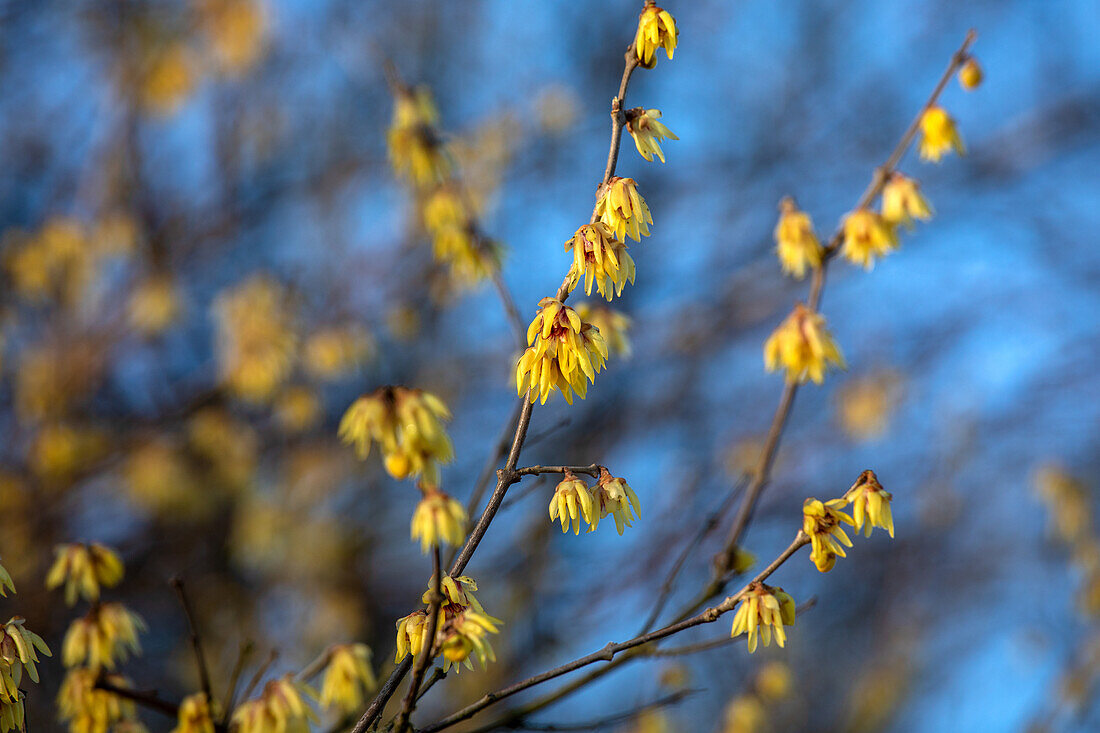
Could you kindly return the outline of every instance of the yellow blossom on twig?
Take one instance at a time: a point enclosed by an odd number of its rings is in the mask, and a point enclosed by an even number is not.
[[[592,492],[592,501],[598,512],[588,531],[596,531],[599,521],[610,514],[614,517],[618,535],[622,535],[625,528],[632,526],[633,521],[640,517],[640,501],[636,494],[624,479],[612,476],[605,467],[601,467],[600,476]]]
[[[644,68],[653,68],[656,64],[656,51],[660,48],[664,48],[669,59],[672,60],[678,37],[678,31],[673,16],[665,10],[655,5],[647,5],[640,15],[634,43],[634,51],[639,62]]]
[[[922,195],[917,181],[898,172],[894,172],[884,186],[882,193],[882,217],[887,224],[894,226],[903,225],[912,230],[914,220],[928,221],[932,216],[933,212],[928,202]]]
[[[36,663],[40,662],[37,652],[41,652],[48,657],[53,655],[42,638],[33,632],[25,628],[23,618],[15,615],[0,630],[0,700],[15,703],[18,699],[18,690],[24,668],[32,681],[37,683],[39,679]]]
[[[359,459],[364,459],[369,455],[372,443],[377,442],[381,449],[386,470],[396,479],[422,476],[424,481],[435,485],[439,480],[439,464],[453,460],[453,448],[441,422],[450,419],[451,415],[445,404],[435,395],[425,391],[398,386],[387,386],[359,398],[348,408],[340,423],[338,433],[343,442],[354,445]]]
[[[895,227],[885,220],[883,216],[869,209],[862,208],[852,212],[845,217],[843,225],[843,244],[841,252],[848,260],[869,270],[873,267],[875,259],[890,253],[898,247],[898,239]]]
[[[633,284],[635,277],[635,264],[625,244],[617,240],[607,224],[599,221],[593,224],[582,226],[564,245],[565,250],[573,252],[573,263],[569,272],[569,288],[571,292],[583,278],[585,295],[591,295],[593,281],[596,285],[597,292],[610,302],[613,296],[621,295],[623,288],[628,281]]]
[[[837,556],[847,557],[843,547],[851,547],[852,544],[841,524],[855,525],[855,521],[841,510],[848,502],[843,499],[836,499],[823,502],[814,498],[807,498],[804,503],[803,512],[804,516],[803,531],[811,540],[812,549],[810,557],[820,572],[828,572],[835,564]]]
[[[628,334],[632,322],[628,316],[607,306],[599,305],[594,306],[588,303],[581,303],[576,306],[576,310],[582,321],[590,323],[599,331],[607,346],[610,355],[629,357],[632,352]]]
[[[305,698],[316,698],[315,693],[306,685],[296,681],[289,674],[281,678],[268,682],[259,697],[241,704],[233,714],[232,721],[237,733],[310,733],[310,722],[317,722],[317,717]]]
[[[76,602],[78,595],[91,602],[99,600],[101,587],[113,587],[121,581],[124,573],[124,567],[116,552],[100,543],[75,543],[59,545],[55,549],[55,561],[46,577],[46,589],[52,589],[65,584],[65,596],[66,604],[71,606]]]
[[[396,621],[397,632],[395,648],[395,663],[400,662],[406,655],[410,654],[415,658],[426,651],[428,644],[427,638],[429,621],[427,611],[420,609]],[[441,626],[443,622],[443,611],[441,608],[439,624]]]
[[[320,705],[326,709],[335,708],[346,716],[363,709],[365,696],[377,687],[377,681],[371,666],[371,651],[364,643],[337,645],[331,649],[329,660],[325,670],[320,693]]]
[[[626,113],[626,127],[633,139],[639,153],[645,160],[652,162],[654,154],[664,164],[665,158],[660,143],[663,139],[680,140],[666,125],[660,121],[662,114],[659,109],[649,109],[637,108]]]
[[[180,702],[177,718],[177,724],[171,733],[215,733],[215,727],[210,703],[205,693],[199,692],[186,697]]]
[[[804,212],[799,210],[791,197],[784,197],[779,204],[780,216],[774,231],[774,236],[777,246],[776,250],[783,271],[799,279],[803,278],[808,268],[820,268],[823,248],[816,236],[810,216]]]
[[[748,633],[748,649],[751,654],[756,651],[758,638],[763,640],[764,647],[770,645],[773,634],[779,647],[785,646],[786,636],[784,626],[793,626],[795,618],[795,604],[793,598],[779,587],[773,587],[754,581],[742,597],[735,614],[731,632],[731,638],[744,633]]]
[[[971,56],[967,59],[958,72],[958,79],[961,87],[967,91],[971,91],[977,88],[982,82],[984,78],[984,73],[981,66],[975,58]]]
[[[432,547],[445,543],[455,546],[461,545],[465,538],[466,511],[459,502],[433,486],[421,487],[424,494],[414,513],[411,524],[411,533],[413,541],[419,539],[424,553],[428,553]]]
[[[116,694],[95,687],[98,679],[118,688],[131,688],[127,678],[115,674],[101,675],[99,670],[84,668],[70,669],[62,682],[57,698],[60,720],[69,723],[71,733],[102,733],[121,721],[136,719],[135,703]]]
[[[62,648],[62,661],[66,667],[84,666],[94,669],[114,669],[117,663],[126,660],[130,653],[140,653],[139,633],[147,630],[144,621],[136,614],[128,610],[121,603],[107,603],[93,607],[84,617],[74,621],[66,633]]]
[[[866,469],[843,497],[852,505],[852,515],[856,532],[864,531],[865,536],[870,536],[873,527],[879,527],[887,530],[892,539],[894,535],[894,527],[891,508],[892,495],[883,489],[874,472]]]
[[[919,146],[920,156],[923,160],[939,162],[944,154],[953,150],[960,155],[965,155],[965,147],[952,117],[942,107],[934,106],[925,111],[921,118],[920,125],[922,136]]]
[[[770,372],[783,368],[788,382],[801,383],[811,380],[818,384],[822,384],[826,370],[832,365],[841,368],[845,367],[844,359],[826,326],[824,317],[797,303],[793,311],[765,342],[764,357],[766,370]]]
[[[549,514],[551,521],[559,520],[563,533],[567,533],[571,521],[575,534],[579,535],[581,520],[590,525],[598,524],[599,518],[593,509],[593,500],[586,483],[570,471],[566,471],[563,480],[558,483],[549,505]]]
[[[556,387],[570,405],[574,391],[584,400],[587,390],[587,380],[594,383],[595,374],[602,370],[607,356],[607,346],[598,330],[582,320],[576,311],[555,298],[548,297],[540,300],[538,313],[528,328],[527,341],[530,345],[518,360],[516,370],[517,391],[520,396],[528,392],[530,400],[540,399],[543,404]]]
[[[636,183],[633,178],[612,177],[604,188],[597,202],[596,212],[600,220],[610,228],[618,239],[623,240],[628,236],[640,242],[640,236],[650,236],[648,225],[653,223],[650,211],[645,201],[638,192]]]
[[[469,669],[473,668],[471,656],[475,657],[484,668],[488,662],[497,660],[486,635],[498,632],[497,624],[503,623],[498,619],[472,610],[466,610],[449,619],[442,632],[443,638],[441,649],[444,659],[444,673],[453,667],[457,672],[462,664]]]

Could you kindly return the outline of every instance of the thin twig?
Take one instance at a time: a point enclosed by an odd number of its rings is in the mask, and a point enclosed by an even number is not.
[[[553,724],[523,723],[517,724],[515,728],[524,730],[537,731],[578,731],[597,730],[632,720],[649,711],[671,706],[677,704],[689,696],[702,691],[694,689],[685,689],[667,695],[623,712],[602,718],[581,723],[569,724]]]
[[[418,692],[426,670],[434,656],[436,645],[435,641],[438,623],[439,613],[443,598],[441,591],[441,561],[439,545],[433,548],[432,559],[433,567],[432,582],[430,590],[427,633],[425,645],[420,658],[416,661],[403,706],[394,727],[395,733],[405,733],[410,727],[410,715],[415,708],[418,697]]]
[[[599,464],[592,463],[586,466],[566,466],[562,465],[554,466],[543,466],[539,465],[515,469],[512,475],[519,477],[531,475],[552,474],[563,474],[567,472],[578,474],[586,474],[594,478],[598,478],[601,470],[605,468]]]
[[[333,647],[329,646],[319,655],[305,667],[297,673],[297,679],[303,682],[307,682],[324,670],[332,658],[333,652]]]
[[[222,725],[226,725],[235,706],[235,697],[240,677],[246,664],[254,649],[254,642],[247,640],[240,643],[238,656],[233,668],[224,698],[224,707],[220,721]]]
[[[115,685],[104,679],[97,679],[94,688],[108,692],[129,700],[170,717],[178,717],[179,708],[177,704],[161,698],[153,691],[141,691]]]
[[[691,655],[707,651],[727,645],[739,640],[739,637],[732,637],[728,635],[724,635],[716,639],[666,649],[648,648],[642,652],[641,656],[652,658],[664,658]],[[817,602],[816,597],[812,597],[796,608],[795,614],[796,618],[815,607]]]
[[[185,614],[189,629],[190,640],[193,650],[200,681],[200,685],[208,703],[212,705],[214,701],[212,694],[212,686],[197,624],[187,595],[182,577],[177,575],[172,578],[170,582],[177,594]]]
[[[264,663],[259,667],[244,690],[241,696],[243,700],[247,700],[259,684],[270,667],[278,657],[279,653],[277,649],[272,649]]]
[[[420,689],[417,695],[417,701],[419,701],[431,688],[436,683],[445,678],[446,674],[442,667],[435,667],[432,674]]]

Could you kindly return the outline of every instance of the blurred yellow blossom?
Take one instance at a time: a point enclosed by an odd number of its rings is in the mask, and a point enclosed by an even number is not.
[[[640,15],[633,47],[638,60],[644,68],[653,68],[656,64],[656,53],[659,48],[664,48],[669,59],[672,59],[678,38],[678,31],[673,16],[665,10],[655,5],[647,5]]]
[[[98,601],[101,587],[113,587],[121,581],[124,573],[124,567],[119,557],[115,551],[99,543],[76,543],[59,545],[55,549],[55,560],[45,580],[47,590],[65,585],[65,603],[71,607],[76,602],[78,595],[88,601]]]
[[[955,122],[945,110],[938,106],[933,106],[925,111],[921,118],[920,125],[922,136],[919,146],[920,156],[924,161],[939,162],[944,154],[953,150],[960,155],[965,155],[965,147],[957,129]]]
[[[755,581],[749,585],[737,608],[731,631],[731,638],[744,633],[748,633],[748,649],[751,654],[756,651],[758,638],[763,640],[764,647],[770,645],[773,634],[779,647],[785,646],[786,636],[784,626],[793,626],[795,618],[795,604],[793,598],[779,587],[773,587]]]
[[[71,406],[95,387],[102,373],[104,359],[103,350],[88,341],[81,340],[63,345],[52,342],[36,344],[24,349],[20,356],[14,385],[16,413],[23,422],[62,417]]]
[[[136,614],[125,608],[122,604],[113,602],[93,606],[85,616],[74,621],[66,633],[62,648],[62,661],[66,667],[85,666],[94,669],[114,669],[117,663],[125,661],[130,654],[140,654],[138,634],[147,630],[144,621]]]
[[[758,695],[764,700],[770,702],[776,702],[785,698],[790,694],[792,685],[792,674],[789,666],[783,662],[773,661],[763,664],[756,674],[753,685]]]
[[[594,521],[590,521],[590,531],[596,530],[600,520],[611,514],[614,518],[618,535],[623,535],[624,528],[632,526],[633,521],[640,517],[640,501],[636,494],[624,479],[613,476],[602,466],[596,486],[591,490],[592,498]]]
[[[607,346],[598,330],[582,320],[576,311],[555,298],[547,297],[539,301],[539,312],[528,327],[527,340],[529,346],[518,360],[516,371],[517,393],[522,396],[526,393],[532,402],[539,398],[544,404],[553,389],[557,388],[570,405],[574,391],[584,400],[587,390],[586,379],[594,383],[595,374],[602,370],[607,356]]]
[[[1047,505],[1051,515],[1050,532],[1066,543],[1074,543],[1085,536],[1092,522],[1092,512],[1088,489],[1082,482],[1068,474],[1063,468],[1052,464],[1040,467],[1036,472],[1034,478],[1035,490]]]
[[[310,733],[310,722],[317,722],[317,717],[306,698],[315,698],[315,693],[306,685],[296,681],[289,674],[268,682],[259,697],[242,703],[233,714],[232,723],[237,733]]]
[[[783,271],[799,279],[803,278],[808,268],[820,268],[823,252],[823,248],[816,236],[810,216],[799,210],[791,197],[785,197],[779,202],[780,216],[774,231],[778,257]]]
[[[423,88],[414,90],[403,88],[396,93],[393,119],[388,134],[388,146],[390,158],[396,174],[405,179],[413,186],[423,188],[446,180],[452,166],[434,127],[438,117],[429,92]]]
[[[761,701],[753,695],[743,694],[731,701],[727,706],[725,712],[722,733],[759,733],[764,730],[767,722],[767,713]]]
[[[846,524],[855,526],[855,521],[841,510],[847,503],[844,499],[836,499],[823,502],[814,498],[807,498],[804,503],[803,512],[804,516],[803,531],[811,540],[812,549],[810,558],[820,572],[828,572],[835,564],[837,556],[846,557],[844,546],[851,547],[852,543],[841,525]]]
[[[854,526],[856,533],[863,529],[865,536],[870,536],[873,527],[879,527],[887,530],[892,539],[894,536],[894,527],[891,509],[892,495],[883,489],[874,472],[866,469],[844,496],[845,500],[851,503]]]
[[[155,275],[136,284],[128,303],[128,317],[131,327],[143,335],[154,336],[164,331],[178,318],[181,310],[181,303],[177,288],[171,277],[164,275]]]
[[[177,718],[177,724],[171,733],[215,733],[215,725],[210,703],[205,693],[199,692],[185,697],[180,703]]]
[[[421,477],[429,484],[437,484],[439,480],[439,464],[453,461],[453,446],[441,423],[450,419],[451,415],[445,404],[432,393],[399,386],[385,386],[368,395],[361,396],[348,408],[340,422],[338,433],[343,443],[354,445],[360,460],[368,457],[372,443],[377,442],[382,452],[385,468],[394,478]]]
[[[186,45],[181,41],[170,41],[160,45],[149,52],[144,62],[140,91],[142,103],[149,112],[158,115],[170,115],[175,113],[192,93],[195,85],[195,60]]]
[[[218,296],[214,308],[217,321],[217,347],[220,375],[227,387],[245,400],[258,403],[268,401],[291,374],[297,338],[292,326],[293,315],[287,304],[287,294],[282,286],[265,276],[257,275]]]
[[[623,313],[603,305],[592,305],[586,302],[578,304],[575,309],[582,321],[590,323],[599,331],[607,346],[609,355],[620,356],[626,358],[630,357],[632,351],[628,333],[632,323],[630,318]]]
[[[124,485],[133,504],[150,512],[171,518],[191,518],[205,516],[214,508],[211,491],[206,487],[200,488],[201,482],[194,468],[170,440],[158,438],[140,445],[132,451],[123,466]]]
[[[39,477],[48,482],[64,482],[72,478],[93,459],[101,453],[104,447],[104,436],[96,430],[62,423],[45,424],[36,434],[28,455],[31,470]]]
[[[594,224],[584,225],[564,244],[565,250],[573,252],[573,263],[569,272],[570,291],[584,279],[584,293],[591,296],[593,281],[596,285],[598,293],[609,301],[616,295],[620,295],[627,282],[633,283],[635,278],[635,264],[625,244],[615,239],[614,234],[605,223],[598,221]]]
[[[887,429],[891,415],[899,399],[900,385],[900,376],[892,371],[882,370],[843,383],[837,393],[837,418],[846,435],[853,440],[864,441],[880,437]]]
[[[317,425],[323,416],[323,408],[320,396],[316,390],[305,386],[298,385],[289,387],[282,392],[276,400],[274,406],[274,415],[282,429],[290,433],[304,432]]]
[[[317,379],[333,379],[350,373],[366,360],[373,348],[369,334],[363,328],[353,325],[324,328],[311,334],[304,343],[303,364],[308,373]]]
[[[411,524],[411,535],[413,540],[420,540],[422,552],[428,553],[430,549],[443,543],[456,547],[462,544],[465,538],[466,513],[460,502],[432,486],[422,486],[423,495],[414,512]]]
[[[638,192],[635,181],[631,178],[613,177],[606,185],[597,202],[596,212],[599,219],[612,230],[617,238],[624,241],[628,236],[640,242],[640,236],[650,236],[648,225],[653,223],[649,208]]]
[[[257,0],[198,0],[198,8],[202,29],[208,38],[218,69],[229,75],[239,75],[248,71],[262,55],[267,25],[263,4]]]
[[[346,716],[361,711],[365,706],[365,695],[376,689],[377,681],[371,667],[371,651],[364,643],[336,645],[331,649],[328,663],[325,668],[320,694],[320,705],[326,709],[335,708]]]
[[[70,733],[106,733],[111,727],[122,721],[135,719],[136,710],[133,702],[96,687],[97,678],[117,688],[129,688],[131,683],[123,677],[115,674],[102,675],[98,669],[76,668],[68,671],[62,682],[57,699],[60,720],[69,723]]]
[[[562,532],[567,533],[571,521],[575,535],[579,535],[581,520],[592,526],[599,521],[599,516],[594,510],[592,497],[585,482],[570,471],[566,471],[562,480],[557,485],[549,505],[549,516],[552,522],[556,520],[560,521]]]
[[[133,254],[137,248],[139,240],[141,236],[139,223],[131,213],[122,209],[107,211],[97,220],[90,239],[93,250],[99,254],[111,256],[123,256]]]
[[[54,217],[44,223],[38,233],[19,238],[6,248],[6,264],[16,290],[21,296],[38,301],[53,299],[65,304],[72,304],[80,300],[93,274],[95,262],[85,226],[74,218]]]
[[[971,91],[977,88],[982,82],[984,78],[984,73],[978,61],[973,57],[969,57],[959,70],[958,75],[958,79],[961,87],[967,91]]]
[[[831,335],[826,328],[825,318],[799,302],[791,313],[766,341],[764,347],[765,369],[770,372],[780,369],[786,370],[786,381],[801,384],[811,380],[818,384],[823,382],[825,373],[830,366],[845,368],[844,359]]]
[[[841,252],[848,260],[869,270],[873,267],[876,257],[884,256],[897,249],[899,243],[896,228],[888,222],[878,213],[866,208],[860,208],[847,215],[843,223],[843,243]]]
[[[575,124],[578,113],[579,103],[576,92],[571,88],[557,83],[544,88],[540,91],[535,100],[535,117],[543,131],[549,134],[560,134],[566,132]]]
[[[256,431],[246,422],[233,416],[225,407],[207,407],[196,412],[187,425],[187,437],[190,448],[207,463],[216,478],[233,489],[240,489],[250,482],[258,464],[260,449],[260,438]],[[179,477],[185,486],[190,480],[186,475],[190,471],[181,464],[185,472]],[[208,501],[212,492],[205,491],[206,497]]]
[[[633,139],[639,154],[646,160],[651,162],[655,154],[663,164],[665,159],[660,143],[663,139],[680,140],[660,120],[662,115],[659,109],[643,109],[639,108],[626,113],[626,127]]]
[[[895,227],[900,225],[912,229],[914,220],[928,221],[933,215],[931,207],[920,191],[919,183],[915,180],[895,171],[886,182],[882,192],[882,218],[888,224]]]

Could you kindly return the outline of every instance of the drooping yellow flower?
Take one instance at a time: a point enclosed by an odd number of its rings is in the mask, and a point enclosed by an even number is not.
[[[25,714],[24,705],[22,699],[18,699],[10,701],[0,696],[0,733],[6,733],[9,731],[15,731],[19,733],[25,730]]]
[[[852,545],[841,524],[855,525],[855,520],[841,510],[848,502],[842,498],[822,502],[814,498],[807,498],[804,503],[803,532],[810,537],[812,549],[810,558],[820,572],[828,572],[835,564],[837,556],[846,557],[843,547]]]
[[[786,637],[784,626],[794,625],[795,607],[794,599],[781,588],[754,582],[749,587],[737,608],[731,631],[731,638],[736,637],[743,633],[748,633],[748,651],[752,653],[756,651],[758,638],[762,639],[764,646],[770,645],[773,634],[779,647],[785,646]]]
[[[856,532],[864,531],[865,536],[870,536],[873,527],[879,527],[887,530],[891,538],[895,536],[891,508],[892,495],[884,490],[873,471],[865,470],[845,495],[844,499],[852,505],[852,515]]]
[[[592,497],[585,482],[569,471],[565,471],[563,480],[558,483],[549,505],[549,515],[552,522],[556,520],[560,521],[562,532],[567,533],[571,521],[575,534],[579,535],[581,520],[590,525],[598,524],[599,516],[594,510]]]
[[[599,305],[594,306],[586,302],[577,305],[576,310],[582,321],[590,323],[599,331],[607,346],[609,355],[620,356],[628,359],[632,352],[628,334],[632,322],[628,316],[607,306]]]
[[[471,608],[476,611],[484,613],[483,607],[473,594],[478,588],[476,582],[468,576],[461,576],[454,578],[449,575],[444,575],[441,579],[441,592],[444,598],[444,609],[451,605],[460,607],[462,609]],[[421,602],[427,605],[430,601],[432,580],[429,580],[428,588],[422,596]]]
[[[471,227],[446,229],[435,234],[433,238],[433,255],[437,261],[448,264],[452,277],[458,285],[471,287],[490,277],[500,270],[504,254],[504,246]]]
[[[453,667],[457,673],[463,664],[469,669],[473,669],[471,656],[475,657],[484,668],[490,661],[496,661],[496,657],[487,637],[489,633],[498,633],[498,624],[502,623],[499,619],[471,610],[465,610],[448,620],[442,632],[443,639],[441,649],[444,659],[444,671],[447,672]]]
[[[215,733],[213,714],[210,703],[205,693],[199,692],[185,697],[180,703],[177,718],[177,724],[171,733]]]
[[[527,341],[531,345],[519,358],[516,371],[517,392],[520,396],[526,393],[533,402],[537,397],[544,404],[553,389],[557,388],[570,405],[574,391],[584,400],[587,390],[586,379],[594,383],[595,374],[602,370],[607,357],[607,346],[600,332],[590,324],[582,321],[578,313],[555,298],[549,297],[540,300],[538,313],[528,328]]]
[[[783,271],[799,279],[803,278],[807,269],[820,267],[823,252],[823,248],[816,236],[810,216],[804,212],[799,210],[791,197],[785,197],[779,202],[780,216],[774,231],[774,236],[777,246],[777,254]]]
[[[646,160],[651,162],[655,154],[663,164],[665,159],[660,143],[663,139],[680,140],[660,120],[662,115],[659,109],[638,109],[626,112],[626,126],[633,139],[639,154]]]
[[[6,597],[8,590],[15,594],[15,586],[10,574],[3,565],[0,565],[0,597]]]
[[[121,603],[107,603],[95,606],[83,617],[74,621],[66,633],[62,648],[62,661],[66,667],[84,666],[95,669],[114,669],[117,663],[126,660],[131,653],[140,653],[139,633],[147,630],[144,621],[136,614],[128,610]]]
[[[640,13],[634,44],[634,50],[640,64],[646,68],[653,68],[656,64],[656,51],[660,48],[664,48],[669,59],[672,59],[678,38],[678,31],[673,16],[665,10],[655,5],[649,5]]]
[[[932,217],[933,212],[928,202],[922,195],[917,181],[898,172],[893,172],[882,191],[882,217],[886,223],[892,226],[903,225],[912,230],[914,219],[926,221]]]
[[[439,482],[439,464],[453,460],[453,448],[441,422],[450,419],[451,415],[445,404],[433,394],[420,390],[397,386],[386,386],[359,398],[349,407],[341,421],[338,432],[340,439],[345,443],[354,445],[359,459],[364,459],[369,455],[372,442],[377,442],[382,452],[385,468],[395,478],[420,477],[431,485]]]
[[[75,543],[59,545],[55,549],[55,561],[46,577],[46,589],[53,589],[64,584],[66,605],[72,606],[76,601],[78,595],[90,602],[98,601],[101,587],[113,587],[121,581],[124,573],[124,566],[115,551],[99,543]]]
[[[78,668],[69,670],[62,682],[57,698],[60,719],[69,724],[70,733],[106,733],[114,725],[122,721],[135,719],[136,711],[134,703],[115,694],[95,687],[102,672],[94,669]],[[129,680],[117,674],[102,675],[102,680],[117,688],[131,688]]]
[[[317,391],[309,387],[298,385],[289,387],[280,394],[273,406],[273,413],[276,420],[282,429],[289,433],[297,433],[306,431],[315,426],[322,419],[323,407],[320,396]]]
[[[875,258],[888,254],[898,247],[898,239],[896,229],[879,214],[866,208],[860,208],[846,215],[843,225],[844,238],[841,253],[852,262],[869,270],[873,267]]]
[[[438,117],[429,92],[425,89],[400,89],[396,96],[393,118],[388,134],[388,146],[391,161],[396,174],[405,179],[414,187],[425,188],[445,181],[451,170],[450,161],[434,126]]]
[[[24,668],[32,681],[37,683],[39,679],[36,665],[40,660],[37,653],[41,652],[48,657],[53,655],[41,637],[24,627],[24,618],[16,616],[9,619],[5,625],[0,628],[0,698],[12,702],[18,700],[18,690]]]
[[[139,283],[131,294],[128,304],[128,319],[131,327],[144,336],[154,336],[163,332],[179,317],[181,304],[177,289],[171,278],[165,275],[155,275]]]
[[[578,285],[583,277],[585,295],[591,295],[593,281],[596,285],[597,292],[609,302],[613,296],[621,295],[623,288],[628,281],[633,284],[635,276],[635,264],[625,244],[615,239],[610,227],[601,221],[588,225],[583,225],[564,245],[565,251],[573,251],[573,263],[569,272],[570,291]]]
[[[423,206],[422,214],[425,228],[432,234],[451,229],[463,229],[468,227],[473,217],[473,212],[469,208],[457,184],[452,182],[438,187],[428,196]]]
[[[984,73],[980,65],[976,59],[972,56],[967,59],[958,72],[958,79],[961,87],[967,91],[971,91],[977,88],[982,82],[984,78]]]
[[[293,317],[284,287],[264,276],[254,276],[241,285],[218,296],[214,308],[217,321],[217,350],[221,379],[231,391],[250,402],[263,403],[274,397],[280,387],[289,377],[294,364],[297,336],[293,329]]]
[[[595,516],[595,521],[590,521],[590,531],[596,531],[599,521],[610,514],[614,517],[617,531],[620,537],[626,527],[631,527],[633,522],[640,517],[640,501],[636,494],[624,479],[612,476],[605,468],[601,467],[600,476],[595,487],[592,491],[592,499]]]
[[[347,715],[360,711],[365,707],[365,695],[373,691],[378,685],[371,664],[371,651],[367,645],[360,643],[334,646],[331,650],[329,660],[325,670],[320,693],[320,703],[323,708],[330,709],[334,708]]]
[[[640,242],[640,236],[650,236],[648,225],[653,223],[650,211],[645,201],[638,192],[633,178],[612,177],[598,199],[596,211],[599,219],[611,229],[619,240],[625,240],[628,236]]]
[[[313,377],[326,380],[338,378],[351,372],[367,359],[373,347],[370,335],[361,327],[353,325],[327,327],[315,332],[306,339],[303,349],[303,364],[307,372]]]
[[[310,733],[310,722],[317,722],[317,716],[308,703],[306,698],[316,698],[315,693],[306,685],[295,680],[292,675],[288,675],[268,682],[259,697],[241,704],[233,714],[232,723],[238,733]]]
[[[786,370],[787,381],[801,384],[811,380],[818,384],[822,384],[826,370],[830,365],[845,369],[845,361],[827,328],[824,317],[799,303],[792,312],[767,340],[764,347],[764,358],[766,370],[770,372],[782,368]]]
[[[425,652],[428,647],[428,629],[429,621],[427,611],[420,609],[396,621],[397,630],[395,659],[395,663],[399,663],[406,655],[411,654],[414,658]],[[443,610],[441,609],[439,619],[437,623],[437,634],[443,623]]]
[[[445,543],[456,547],[462,544],[465,539],[466,512],[461,503],[436,488],[429,486],[422,486],[423,496],[414,513],[411,524],[411,535],[413,540],[420,539],[422,550],[426,555],[432,547]]]
[[[960,155],[965,155],[965,147],[957,129],[955,122],[945,110],[938,106],[933,106],[923,114],[920,124],[922,135],[919,147],[921,159],[939,163],[944,153],[953,150]]]

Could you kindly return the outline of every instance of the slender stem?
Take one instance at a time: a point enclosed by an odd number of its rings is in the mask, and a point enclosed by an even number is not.
[[[430,593],[426,642],[420,657],[414,664],[414,670],[402,708],[394,727],[395,733],[405,733],[410,727],[410,716],[416,705],[419,689],[427,669],[434,657],[439,614],[443,598],[441,592],[441,563],[440,550],[438,544],[433,548],[432,559],[433,567],[432,582]]]
[[[435,667],[431,676],[422,686],[417,695],[417,702],[439,681],[445,678],[446,674],[442,667]]]
[[[595,478],[599,477],[601,469],[605,467],[594,463],[586,466],[566,466],[562,465],[552,466],[544,466],[538,465],[516,469],[512,472],[512,476],[519,477],[531,475],[552,474],[563,474],[569,472],[576,474],[585,474]]]
[[[242,699],[247,700],[259,684],[270,667],[278,657],[279,654],[277,649],[272,649],[265,661],[257,670],[242,693]]]
[[[170,717],[177,717],[179,708],[176,704],[158,697],[154,691],[139,691],[115,685],[104,679],[98,679],[95,684],[96,689],[102,690],[132,701],[149,709],[154,710]]]
[[[201,689],[210,705],[214,703],[210,677],[196,621],[185,590],[183,579],[179,575],[171,579],[171,584],[178,596],[186,617],[189,629],[190,640],[193,650],[200,681]]]
[[[223,726],[227,724],[235,704],[235,697],[240,677],[246,664],[254,649],[254,643],[250,641],[245,641],[240,644],[237,659],[233,668],[224,698],[224,707],[220,721]]]
[[[594,720],[573,724],[550,724],[522,723],[515,727],[519,729],[535,731],[582,731],[600,729],[631,721],[649,711],[675,705],[691,695],[696,694],[699,690],[684,689],[674,692],[647,703],[637,706],[626,711]]]

